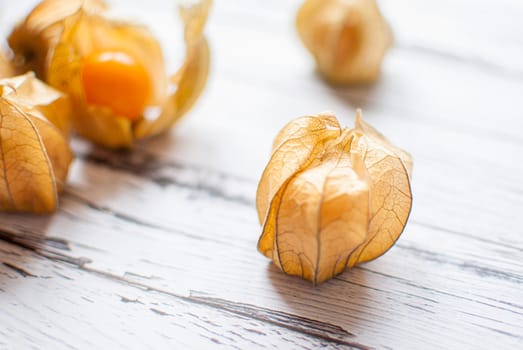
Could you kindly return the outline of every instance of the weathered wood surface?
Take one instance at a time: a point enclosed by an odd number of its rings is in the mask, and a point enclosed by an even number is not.
[[[208,31],[214,59],[209,87],[195,109],[168,135],[141,144],[131,153],[108,152],[75,140],[77,156],[59,212],[49,218],[0,214],[0,349],[151,348],[274,348],[487,349],[518,349],[523,347],[523,43],[523,5],[519,0],[487,1],[383,1],[383,8],[395,31],[395,47],[387,57],[381,81],[372,87],[334,89],[327,86],[313,73],[311,60],[298,41],[291,22],[299,1],[264,0],[216,1]],[[415,163],[413,183],[414,205],[409,224],[397,245],[381,258],[351,270],[318,288],[278,272],[255,248],[260,230],[254,207],[255,189],[276,131],[291,118],[328,109],[335,111],[345,124],[352,124],[356,107],[362,107],[367,120],[413,154]]]

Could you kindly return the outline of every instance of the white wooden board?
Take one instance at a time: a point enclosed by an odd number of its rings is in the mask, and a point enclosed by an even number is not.
[[[214,61],[209,84],[199,103],[180,124],[167,135],[139,144],[132,153],[110,152],[76,139],[72,144],[77,154],[59,212],[49,217],[0,214],[0,349],[166,348],[311,349],[321,348],[392,349],[523,349],[523,103],[523,3],[517,0],[487,1],[382,1],[383,11],[393,26],[396,41],[384,64],[382,79],[374,86],[335,89],[325,84],[314,72],[312,63],[293,30],[293,18],[300,1],[216,0],[207,30]],[[336,112],[343,124],[352,125],[356,108],[362,107],[367,120],[414,156],[413,209],[407,228],[394,248],[379,259],[356,268],[318,287],[282,274],[255,250],[260,230],[254,206],[256,184],[267,161],[273,136],[287,121],[297,116],[328,110]],[[0,0],[1,32],[12,19],[6,13],[21,13],[30,3]]]

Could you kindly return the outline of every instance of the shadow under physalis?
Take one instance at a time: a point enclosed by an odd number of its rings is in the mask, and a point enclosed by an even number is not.
[[[48,86],[34,77],[34,73],[30,72],[24,75],[4,79],[0,79],[0,211],[17,212],[29,212],[41,214],[53,212],[58,207],[58,194],[62,191],[73,156],[67,141],[71,111],[70,103],[64,94]]]
[[[321,283],[341,273],[347,268],[379,257],[394,245],[404,228],[410,212],[412,200],[410,181],[412,162],[409,154],[391,144],[387,139],[363,120],[358,112],[354,128],[342,128],[334,115],[326,113],[295,119],[285,126],[275,139],[271,158],[263,173],[258,187],[256,204],[260,222],[264,226],[258,244],[259,251],[274,262],[277,267],[287,274],[299,276],[316,284]]]
[[[203,33],[211,1],[203,0],[179,9],[183,23],[186,53],[184,62],[175,74],[168,76],[160,43],[146,27],[140,24],[112,17],[107,12],[108,7],[102,0],[44,0],[13,30],[8,41],[15,55],[15,62],[33,70],[49,84],[70,96],[74,108],[73,127],[78,134],[98,144],[112,148],[130,148],[135,141],[166,131],[192,106],[205,86],[209,69],[209,49]]]

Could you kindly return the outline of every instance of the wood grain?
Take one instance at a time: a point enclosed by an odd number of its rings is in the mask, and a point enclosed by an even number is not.
[[[144,142],[130,153],[102,150],[77,139],[72,143],[77,156],[59,212],[49,217],[0,214],[0,348],[155,348],[297,348],[461,349],[519,348],[523,346],[523,189],[523,137],[523,54],[521,18],[523,7],[519,1],[384,1],[383,8],[395,31],[395,46],[386,59],[381,80],[373,86],[334,89],[326,85],[313,72],[312,62],[293,32],[292,17],[300,1],[216,1],[208,31],[213,53],[213,69],[208,88],[194,110],[169,135]],[[291,118],[328,109],[335,111],[345,124],[353,124],[356,107],[362,107],[368,121],[414,155],[413,210],[406,229],[396,246],[380,259],[351,270],[316,288],[301,280],[283,275],[255,250],[260,229],[254,206],[255,187],[269,154],[272,137]]]

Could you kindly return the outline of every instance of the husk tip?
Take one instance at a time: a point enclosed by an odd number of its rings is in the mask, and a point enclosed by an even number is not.
[[[360,108],[359,107],[356,111],[356,120],[357,122],[361,122],[362,118],[362,109]]]

